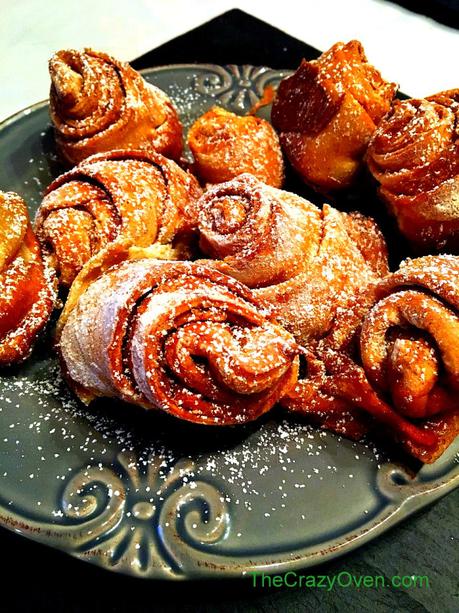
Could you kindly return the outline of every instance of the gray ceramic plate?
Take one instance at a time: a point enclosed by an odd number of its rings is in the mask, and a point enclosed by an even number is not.
[[[409,471],[369,444],[355,444],[289,419],[276,412],[260,423],[227,432],[202,429],[110,401],[85,410],[72,397],[63,383],[45,338],[25,365],[0,376],[0,523],[11,530],[117,572],[153,578],[186,579],[200,577],[236,576],[255,570],[270,572],[311,566],[363,544],[459,484],[458,445],[453,445],[436,464]],[[186,126],[214,103],[242,113],[258,99],[267,83],[276,83],[285,73],[247,66],[180,65],[145,70],[145,78],[163,88],[175,101]],[[42,190],[59,170],[49,127],[47,103],[41,103],[15,115],[0,126],[0,187],[21,193],[35,211]]]

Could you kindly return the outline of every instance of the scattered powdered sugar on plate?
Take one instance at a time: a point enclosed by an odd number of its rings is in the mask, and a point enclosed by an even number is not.
[[[203,99],[203,95],[194,90],[192,86],[186,88],[176,83],[172,83],[166,90],[166,92],[172,99],[179,113],[180,118],[185,129],[188,130],[199,114],[206,112],[208,108],[208,103]]]
[[[124,480],[126,476],[118,460],[122,455],[131,458],[128,468],[145,474],[155,466],[157,483],[165,482],[176,464],[188,463],[188,468],[178,475],[182,485],[193,489],[201,479],[216,483],[224,502],[245,512],[254,512],[267,520],[288,509],[292,503],[298,522],[308,518],[308,504],[302,504],[324,481],[333,480],[338,491],[354,486],[355,462],[364,461],[372,465],[372,472],[377,473],[381,455],[370,446],[345,440],[306,424],[293,421],[282,415],[243,427],[225,429],[185,424],[155,411],[147,411],[108,399],[87,408],[77,401],[62,379],[57,361],[53,358],[46,358],[12,376],[2,378],[0,390],[0,454],[9,459],[0,472],[0,483],[11,483],[11,471],[15,471],[15,479],[26,491],[28,482],[33,486],[38,512],[51,502],[45,501],[50,482],[58,480],[61,491],[76,472],[110,467]],[[145,500],[154,503],[156,488],[149,484],[143,494]],[[57,518],[63,516],[59,503],[53,502],[52,515]],[[341,462],[336,450],[340,445],[345,447],[345,463]],[[133,486],[128,474],[128,489]]]

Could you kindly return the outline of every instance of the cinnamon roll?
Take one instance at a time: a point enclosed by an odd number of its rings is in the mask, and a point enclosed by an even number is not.
[[[59,346],[64,368],[70,382],[82,400],[89,402],[96,397],[105,396],[119,398],[146,408],[158,408],[184,420],[210,425],[233,425],[253,420],[270,409],[293,384],[297,377],[299,348],[290,334],[268,318],[249,289],[203,262],[160,262],[156,260],[141,258],[122,262],[107,269],[99,264],[100,276],[87,285],[76,283],[70,294],[70,306],[64,311],[59,326]],[[91,276],[88,263],[84,273]]]
[[[158,152],[173,159],[179,159],[182,151],[182,128],[177,112],[168,96],[158,88],[149,84],[133,69],[126,63],[120,62],[106,54],[88,49],[83,51],[67,50],[58,51],[50,60],[49,69],[51,78],[50,105],[51,118],[54,126],[57,149],[64,160],[73,165],[94,154],[115,149],[145,149]]]
[[[366,300],[344,312],[335,323],[335,330],[315,348],[313,356],[309,358],[306,375],[282,400],[282,404],[291,410],[308,415],[321,422],[323,426],[357,439],[370,430],[385,428],[385,432],[402,443],[412,455],[426,463],[434,462],[459,434],[459,407],[457,399],[459,388],[459,258],[454,256],[429,256],[404,262],[398,271],[385,277],[367,293]]]
[[[325,204],[322,210],[297,195],[267,186],[247,173],[229,182],[212,187],[197,201],[200,248],[210,257],[221,260],[221,269],[254,289],[257,295],[269,308],[275,317],[302,343],[308,343],[327,334],[336,315],[350,297],[359,292],[388,272],[387,252],[384,240],[375,223],[359,214],[344,214]]]
[[[194,158],[193,170],[202,183],[219,183],[227,181],[243,173],[249,172],[265,183],[277,188],[282,186],[284,175],[283,159],[278,137],[271,125],[266,120],[253,116],[239,116],[219,107],[213,107],[192,125],[188,134],[188,143]]]
[[[447,91],[424,99],[395,101],[389,114],[384,118],[371,140],[367,153],[368,168],[380,184],[379,194],[397,220],[400,230],[408,239],[416,250],[421,253],[445,251],[459,254],[459,89]]]
[[[163,245],[185,241],[194,226],[193,206],[201,191],[196,179],[172,161],[158,154],[132,150],[128,151],[114,151],[93,156],[55,180],[47,189],[36,216],[35,227],[38,238],[59,276],[60,283],[64,286],[69,286],[86,261],[113,240],[128,238],[140,246],[147,246],[156,242]],[[186,257],[187,253],[179,250],[171,254],[172,258]]]
[[[385,81],[377,70],[367,61],[362,45],[355,40],[346,44],[337,43],[315,61],[303,61],[295,73],[281,81],[273,104],[271,117],[273,125],[279,134],[282,147],[288,159],[304,181],[320,192],[327,192],[347,188],[352,185],[363,164],[363,159],[369,140],[378,124],[389,108],[396,91],[396,85]]]
[[[54,307],[56,298],[56,286],[54,276],[44,260],[30,223],[27,208],[24,202],[17,194],[10,192],[0,192],[0,366],[11,365],[22,361],[28,357],[39,334],[47,323]]]

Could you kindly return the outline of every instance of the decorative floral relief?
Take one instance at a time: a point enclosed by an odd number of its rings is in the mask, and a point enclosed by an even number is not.
[[[223,572],[240,571],[233,560],[221,552],[218,547],[212,552],[212,546],[221,543],[229,533],[231,521],[225,495],[213,484],[195,477],[194,463],[190,460],[181,460],[171,467],[159,457],[151,456],[145,461],[140,461],[134,454],[122,453],[113,466],[99,464],[82,469],[71,477],[63,489],[61,508],[55,513],[56,521],[52,523],[26,518],[24,514],[18,515],[2,508],[1,519],[2,525],[17,532],[28,534],[38,541],[56,546],[81,558],[85,558],[108,568],[129,574],[159,578],[186,578],[201,577],[215,571]],[[425,498],[424,502],[414,506],[420,508],[453,488],[459,477],[459,472],[455,471],[453,480],[441,478],[420,482],[400,466],[390,463],[378,470],[376,489],[391,502],[384,507],[381,517],[373,518],[367,529],[363,523],[364,533],[370,528],[378,528],[383,520],[390,525],[414,509],[403,511],[411,499]],[[328,552],[331,558],[340,544],[347,544],[360,536],[358,532],[349,541],[349,534],[343,535]],[[318,562],[323,561],[326,550],[320,548],[312,557]],[[303,555],[311,555],[310,548],[306,548]],[[245,565],[250,566],[255,562],[250,559]]]
[[[80,557],[97,558],[100,564],[134,574],[158,574],[166,577],[185,573],[190,574],[206,563],[212,563],[214,556],[206,551],[206,547],[222,540],[230,530],[230,519],[224,495],[212,484],[193,476],[194,463],[190,460],[179,460],[171,469],[160,457],[151,456],[143,467],[134,454],[125,453],[118,455],[118,462],[113,466],[96,465],[81,470],[68,481],[62,494],[62,508],[54,513],[59,519],[55,524],[27,521],[16,527],[13,519],[9,525],[18,531],[34,532],[38,540],[58,542]],[[65,526],[61,518],[66,518]]]
[[[229,65],[225,67],[215,66],[207,72],[196,77],[194,87],[197,92],[206,95],[210,95],[218,99],[227,108],[231,108],[236,112],[247,111],[262,97],[265,89],[269,85],[277,87],[281,79],[289,75],[291,71],[274,70],[264,67],[255,67],[248,65],[239,66],[235,65]]]

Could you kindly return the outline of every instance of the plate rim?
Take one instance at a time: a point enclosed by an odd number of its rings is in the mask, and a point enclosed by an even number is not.
[[[152,575],[113,568],[112,570],[137,577],[146,577],[152,579],[189,580],[216,578],[236,578],[262,570],[265,574],[280,573],[312,567],[350,552],[380,535],[421,509],[459,487],[459,465],[449,470],[448,474],[425,482],[414,482],[402,485],[394,484],[391,492],[387,495],[388,503],[366,523],[353,530],[349,530],[338,538],[322,542],[322,547],[313,545],[292,551],[282,551],[275,555],[281,559],[267,562],[267,553],[250,556],[251,562],[247,564],[247,554],[241,557],[240,563],[232,553],[224,555],[218,554],[222,564],[215,564],[213,568],[203,566],[196,574],[173,575],[169,577]],[[47,546],[64,552],[84,561],[95,562],[86,555],[76,552],[33,531],[33,522],[10,510],[0,503],[0,526]],[[179,64],[164,64],[139,70],[141,74],[150,74],[166,70],[189,69],[210,69],[234,66],[236,64],[222,64],[181,63]],[[22,108],[0,121],[0,132],[31,113],[40,110],[50,102],[48,98]],[[292,73],[291,69],[275,69],[279,73]],[[266,66],[245,65],[239,65],[274,70]],[[392,470],[396,470],[395,464],[386,464]],[[17,523],[21,523],[21,531],[17,527]],[[223,561],[228,559],[228,565]]]
[[[251,555],[249,563],[246,556],[238,558],[230,553],[225,555],[217,554],[215,563],[205,563],[196,570],[180,574],[149,574],[150,567],[144,572],[138,572],[101,565],[96,555],[92,557],[86,552],[81,552],[60,546],[57,538],[54,542],[46,535],[46,527],[43,531],[44,535],[37,531],[36,525],[43,526],[42,522],[28,520],[14,512],[9,511],[0,504],[0,526],[31,540],[62,552],[83,561],[100,566],[104,569],[138,578],[153,580],[187,581],[215,579],[239,579],[261,572],[267,575],[279,574],[311,568],[340,557],[375,539],[425,507],[448,494],[459,486],[459,465],[452,475],[421,484],[393,485],[387,496],[393,495],[394,499],[368,522],[353,530],[348,531],[337,539],[331,539],[322,543],[322,547],[310,545],[297,550],[286,550],[271,555],[273,559],[267,561],[267,554]],[[396,472],[396,465],[388,464],[388,470]]]

